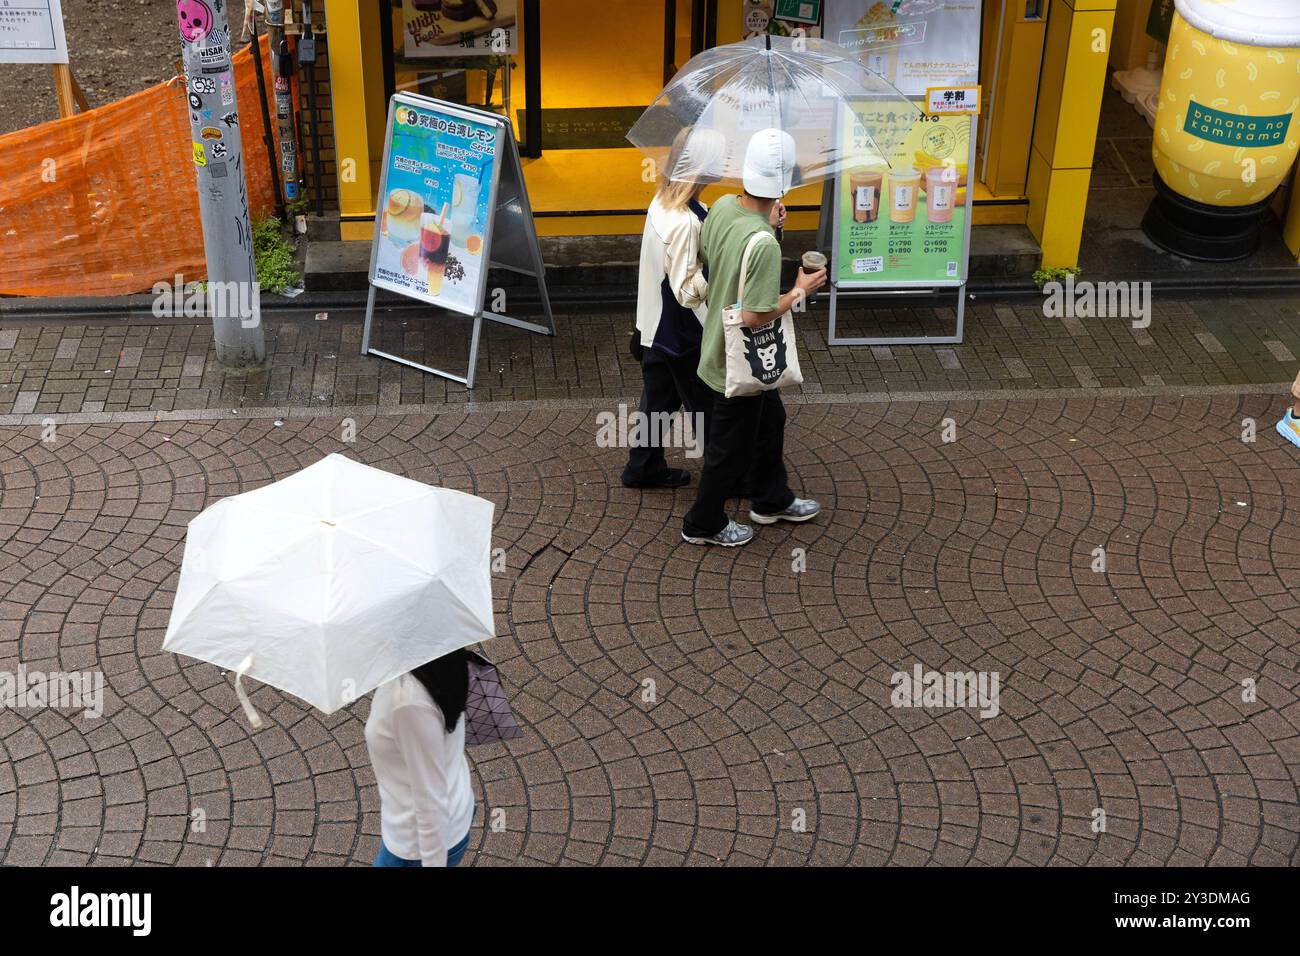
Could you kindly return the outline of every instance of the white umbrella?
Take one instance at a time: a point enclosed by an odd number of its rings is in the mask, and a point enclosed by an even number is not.
[[[495,636],[489,562],[494,504],[479,497],[414,481],[333,454],[291,476],[256,490],[219,501],[190,522],[179,584],[163,648],[237,671],[236,689],[254,727],[261,725],[238,681],[245,674],[295,695],[329,714],[402,673],[446,653]]]

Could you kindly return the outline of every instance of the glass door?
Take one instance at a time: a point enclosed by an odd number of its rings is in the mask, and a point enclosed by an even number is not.
[[[386,98],[396,92],[410,92],[504,114],[510,111],[512,57],[506,51],[516,47],[518,36],[517,0],[495,4],[493,18],[476,14],[469,20],[450,20],[446,7],[423,0],[382,0],[381,27],[385,58]],[[454,33],[450,28],[465,26],[464,32]]]
[[[623,136],[664,84],[704,44],[707,0],[605,0],[597,5],[585,0],[523,0],[524,102],[515,97],[516,125],[526,143],[526,155],[539,156],[542,150],[574,150],[628,148]]]

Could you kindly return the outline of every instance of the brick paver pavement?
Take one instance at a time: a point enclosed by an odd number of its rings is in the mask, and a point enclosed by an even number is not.
[[[0,710],[0,863],[365,864],[378,848],[377,797],[362,734],[366,700],[327,718],[268,687],[252,694],[269,726],[253,734],[238,710],[228,674],[160,651],[189,519],[215,500],[284,476],[330,452],[493,499],[508,567],[496,579],[499,638],[490,643],[529,733],[521,741],[470,750],[478,803],[468,863],[1293,864],[1298,863],[1300,552],[1296,452],[1270,431],[1279,396],[1244,394],[1185,394],[792,405],[787,454],[798,487],[824,501],[829,514],[812,525],[764,528],[743,551],[696,550],[675,537],[691,492],[638,494],[616,484],[624,452],[596,446],[595,401],[585,408],[444,409],[436,415],[385,414],[360,420],[356,444],[341,444],[339,416],[61,423],[46,443],[39,422],[0,429],[0,668],[103,669],[108,689],[105,720],[61,712]],[[914,667],[999,674],[999,713],[891,706],[891,675]],[[1259,420],[1258,442],[1240,440],[1244,418]],[[1105,548],[1107,572],[1092,571],[1096,547]],[[945,418],[956,428],[956,442],[942,442]]]
[[[391,362],[360,356],[361,315],[354,310],[331,310],[321,322],[311,312],[268,317],[269,367],[254,374],[228,374],[216,363],[206,320],[143,325],[141,319],[36,324],[0,317],[0,416],[31,413],[354,406],[393,407],[431,403],[566,400],[632,395],[639,391],[639,371],[626,351],[632,312],[593,311],[558,314],[556,339],[486,322],[476,387],[471,394],[460,385]],[[975,300],[968,309],[966,343],[950,347],[826,347],[826,312],[816,308],[799,322],[806,394],[1014,389],[1146,387],[1290,382],[1300,364],[1300,298],[1294,295],[1221,295],[1182,299],[1156,295],[1149,328],[1134,328],[1127,318],[1089,319],[1046,316],[1043,299]],[[461,318],[431,318],[410,309],[392,313],[380,323],[375,347],[441,368],[464,369],[468,360],[469,322]],[[952,333],[952,309],[864,309],[851,302],[840,323],[841,335]]]

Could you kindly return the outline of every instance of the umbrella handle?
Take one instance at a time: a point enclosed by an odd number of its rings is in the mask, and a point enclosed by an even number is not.
[[[252,655],[247,655],[240,664],[235,674],[235,691],[238,699],[253,729],[259,729],[263,726],[264,722],[251,703],[250,699],[242,683],[242,679],[251,668],[253,661]]]

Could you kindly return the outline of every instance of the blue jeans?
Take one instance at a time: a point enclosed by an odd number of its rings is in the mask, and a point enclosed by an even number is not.
[[[422,867],[422,863],[419,859],[411,860],[398,857],[391,852],[383,843],[381,838],[381,845],[377,855],[372,865],[376,867]],[[468,847],[470,835],[468,832],[463,839],[449,849],[447,856],[447,868],[456,867],[462,859]]]

